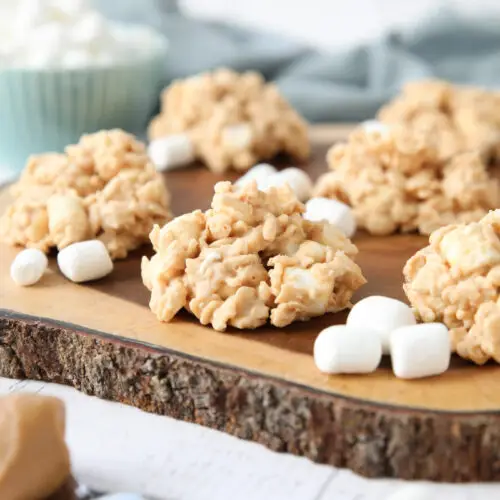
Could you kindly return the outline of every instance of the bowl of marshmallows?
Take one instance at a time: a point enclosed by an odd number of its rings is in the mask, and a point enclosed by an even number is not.
[[[135,134],[143,132],[156,105],[165,67],[167,41],[159,34],[147,27],[115,23],[108,20],[94,8],[89,0],[0,0],[0,167],[19,171],[30,154],[52,151],[62,151],[67,144],[75,143],[81,135],[104,129],[121,128]]]

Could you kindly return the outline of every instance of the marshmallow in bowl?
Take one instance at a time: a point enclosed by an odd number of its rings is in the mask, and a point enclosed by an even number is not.
[[[93,8],[88,0],[20,0],[16,2],[9,0],[0,0],[0,36],[2,40],[0,47],[0,68],[70,68],[100,66],[142,57],[161,43],[158,36],[149,28],[120,25],[109,21]],[[9,23],[2,22],[1,19],[9,19]]]

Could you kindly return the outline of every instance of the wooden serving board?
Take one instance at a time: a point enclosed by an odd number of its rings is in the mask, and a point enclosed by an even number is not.
[[[202,326],[191,316],[182,313],[170,324],[159,323],[148,307],[149,294],[140,279],[140,258],[148,247],[119,263],[111,276],[94,284],[78,285],[66,281],[58,272],[55,260],[51,259],[51,272],[33,288],[17,288],[9,278],[9,266],[17,250],[0,245],[0,374],[7,377],[35,379],[71,385],[91,395],[134,405],[142,409],[214,428],[265,445],[274,450],[304,455],[317,462],[348,468],[367,476],[450,481],[483,481],[500,480],[500,366],[492,364],[480,368],[455,358],[450,371],[440,377],[411,381],[398,380],[393,376],[388,358],[373,376],[325,376],[315,368],[312,356],[314,338],[323,327],[345,321],[345,312],[278,329],[266,326],[255,331],[231,330],[223,334]],[[354,299],[378,293],[402,299],[402,266],[428,239],[412,235],[385,237],[358,236],[354,240],[360,250],[358,261],[368,281]],[[167,174],[175,214],[209,206],[214,182],[224,179],[199,166]],[[304,168],[315,178],[326,169],[325,154],[327,147],[348,132],[345,127],[315,127],[312,132],[315,145],[313,158]],[[0,196],[0,208],[7,204],[6,190]]]

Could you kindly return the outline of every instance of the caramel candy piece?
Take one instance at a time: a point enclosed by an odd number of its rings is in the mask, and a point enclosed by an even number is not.
[[[40,500],[50,496],[60,488],[70,475],[70,464],[69,453],[64,440],[65,422],[65,410],[63,402],[56,398],[29,394],[16,394],[0,398],[0,499],[5,500]]]
[[[78,497],[76,493],[77,484],[73,477],[69,477],[65,482],[54,494],[50,495],[46,500],[78,500]]]

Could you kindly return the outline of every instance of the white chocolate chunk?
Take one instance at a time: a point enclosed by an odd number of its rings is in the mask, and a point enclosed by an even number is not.
[[[272,165],[266,163],[262,163],[256,165],[250,169],[241,177],[234,184],[240,187],[248,184],[253,181],[256,181],[258,189],[262,189],[267,178],[272,175],[278,172]]]
[[[377,120],[369,120],[362,122],[361,126],[362,126],[366,134],[378,134],[382,137],[387,137],[390,132],[389,127],[385,124]]]
[[[451,344],[447,327],[441,323],[426,323],[398,328],[390,334],[390,349],[394,374],[399,378],[412,379],[442,374],[448,369],[451,355]]]
[[[148,151],[148,155],[159,171],[174,169],[185,166],[193,162],[195,158],[194,146],[190,138],[187,134],[174,134],[154,140],[149,144]]]
[[[113,269],[113,264],[106,247],[100,240],[90,240],[89,241],[79,242],[68,246],[59,252],[57,259],[59,267],[63,275],[70,280],[77,283],[85,282],[99,279],[111,273]]]
[[[19,286],[30,286],[36,283],[40,280],[48,266],[48,260],[45,254],[41,251],[37,249],[26,249],[17,254],[11,265],[10,272],[12,280]]]
[[[272,187],[279,187],[288,184],[300,201],[305,201],[310,198],[312,192],[313,186],[311,179],[303,170],[295,167],[291,167],[283,170],[275,174],[268,176],[262,184],[261,189],[265,191]]]
[[[376,331],[380,337],[384,354],[389,354],[390,350],[390,335],[392,331],[399,327],[416,325],[416,319],[411,309],[407,304],[392,298],[381,296],[370,296],[356,303],[351,310],[348,316],[346,324],[353,327],[365,328]]]
[[[225,127],[222,131],[222,143],[224,148],[235,151],[244,150],[250,147],[250,145],[253,139],[253,134],[251,126],[247,123],[242,123],[238,124]]]
[[[309,200],[306,204],[306,211],[304,214],[304,218],[313,222],[326,221],[335,226],[343,232],[347,238],[351,238],[354,234],[356,230],[356,221],[352,209],[347,205],[337,200],[318,197]]]
[[[381,361],[382,349],[380,338],[374,331],[367,328],[349,327],[345,325],[335,325],[323,330],[316,339],[314,345],[314,360],[317,367],[321,372],[330,374],[353,373],[370,373],[376,370]]]

